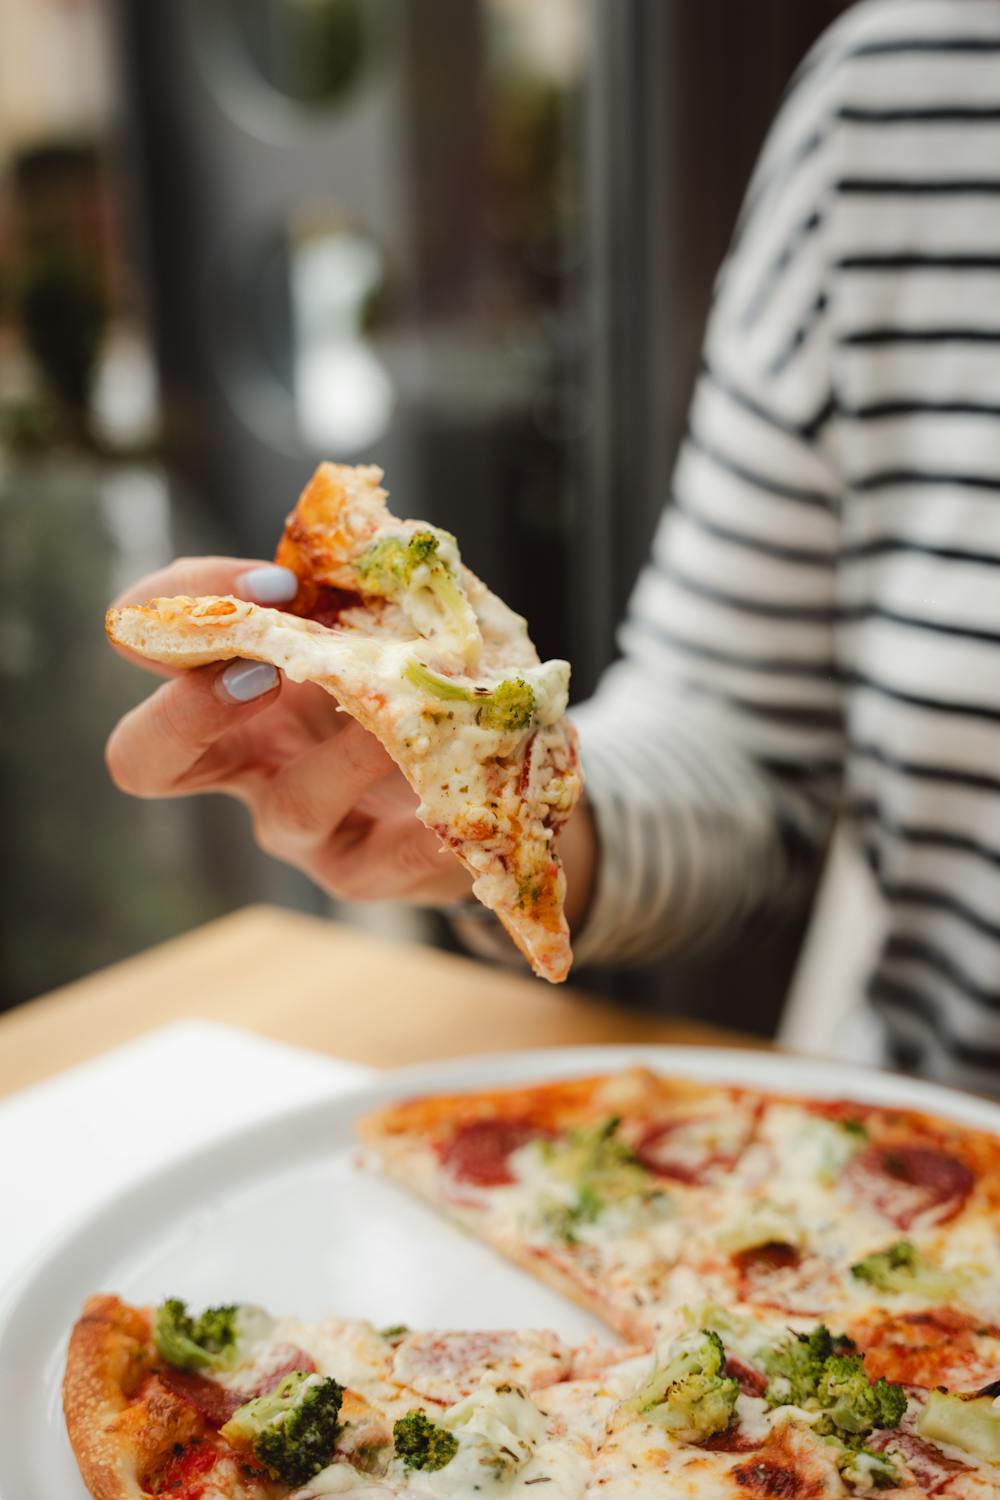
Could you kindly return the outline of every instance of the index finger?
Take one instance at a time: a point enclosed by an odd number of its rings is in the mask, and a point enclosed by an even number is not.
[[[113,602],[112,608],[145,603],[155,598],[183,595],[230,594],[241,575],[258,567],[271,566],[267,562],[257,559],[242,559],[223,556],[180,557],[165,567],[136,581],[120,594]]]
[[[138,580],[116,598],[112,607],[143,604],[153,599],[179,596],[228,595],[255,600],[255,594],[247,579],[260,569],[266,569],[269,573],[289,573],[286,569],[275,569],[273,564],[259,559],[243,559],[221,556],[182,557],[163,568]],[[183,670],[152,662],[126,647],[112,642],[113,647],[120,656],[157,675],[174,678]],[[297,585],[294,575],[288,574],[288,602],[294,597]],[[272,589],[269,602],[277,602]]]

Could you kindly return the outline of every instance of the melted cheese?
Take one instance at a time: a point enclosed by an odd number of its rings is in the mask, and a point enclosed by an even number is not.
[[[355,1469],[348,1464],[338,1462],[321,1471],[306,1485],[296,1490],[289,1496],[289,1500],[317,1500],[317,1497],[333,1495],[350,1495],[353,1500],[385,1500],[386,1496],[400,1494],[398,1487],[385,1483]]]
[[[546,1500],[583,1500],[590,1475],[593,1452],[604,1435],[607,1419],[616,1399],[601,1386],[589,1381],[564,1381],[529,1396],[525,1390],[488,1376],[472,1394],[437,1418],[458,1439],[458,1451],[447,1467],[429,1474],[418,1470],[407,1474],[397,1465],[392,1466],[407,1495],[436,1497],[440,1500],[464,1500],[480,1494],[502,1500],[544,1493]]]

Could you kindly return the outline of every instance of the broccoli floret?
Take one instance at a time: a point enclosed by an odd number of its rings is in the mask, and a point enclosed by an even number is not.
[[[574,1129],[561,1139],[539,1141],[537,1149],[542,1160],[554,1176],[564,1181],[579,1184],[601,1184],[607,1188],[626,1185],[630,1188],[647,1185],[649,1176],[632,1149],[618,1134],[621,1123],[620,1117],[612,1116],[594,1125]]]
[[[446,564],[438,557],[439,539],[431,530],[421,530],[407,538],[396,536],[381,537],[355,560],[354,567],[366,587],[366,592],[382,597],[392,597],[410,585],[415,570],[420,566],[447,568]]]
[[[698,1442],[730,1426],[739,1389],[738,1381],[725,1375],[725,1352],[719,1335],[710,1329],[702,1331],[677,1341],[670,1349],[665,1363],[656,1365],[636,1394],[625,1405],[682,1442]]]
[[[502,680],[490,695],[480,701],[477,707],[476,721],[481,727],[508,733],[519,732],[525,729],[532,720],[535,710],[536,701],[533,689],[521,677]]]
[[[408,662],[403,675],[414,685],[432,696],[445,701],[473,702],[477,696],[473,688],[465,683],[442,675],[433,671],[415,658]]]
[[[907,1400],[902,1388],[881,1378],[872,1385],[865,1371],[863,1359],[856,1355],[833,1355],[826,1361],[817,1387],[816,1398],[825,1415],[825,1423],[842,1432],[861,1436],[874,1429],[896,1426],[906,1410]]]
[[[759,1360],[770,1377],[765,1396],[770,1407],[789,1404],[824,1413],[815,1426],[815,1431],[861,1437],[875,1428],[896,1427],[906,1409],[907,1400],[902,1388],[881,1378],[872,1385],[865,1371],[863,1357],[856,1354],[851,1339],[833,1336],[823,1324],[808,1334],[798,1334],[762,1352]]]
[[[894,1488],[902,1485],[902,1477],[897,1466],[887,1454],[866,1448],[860,1440],[852,1443],[833,1438],[826,1440],[836,1444],[839,1450],[838,1466],[843,1477],[858,1490],[865,1492],[873,1488]]]
[[[239,1450],[251,1453],[273,1478],[291,1486],[304,1484],[329,1463],[340,1427],[339,1417],[343,1394],[341,1387],[335,1379],[295,1371],[286,1376],[270,1394],[255,1398],[244,1404],[220,1430],[221,1436]]]
[[[191,1316],[184,1301],[172,1297],[156,1308],[153,1325],[153,1338],[160,1356],[169,1364],[182,1369],[226,1368],[237,1362],[246,1344],[266,1335],[272,1321],[263,1310],[247,1304],[222,1305],[209,1308],[196,1317]]]
[[[647,1212],[650,1219],[660,1218],[670,1205],[669,1196],[653,1185],[649,1172],[638,1160],[632,1150],[618,1135],[620,1118],[611,1117],[595,1125],[574,1130],[562,1139],[538,1141],[533,1148],[553,1178],[576,1189],[572,1202],[557,1200],[544,1203],[542,1218],[552,1233],[570,1243],[574,1241],[579,1227],[596,1221],[605,1210],[613,1205],[627,1205],[632,1215],[638,1209],[640,1217]]]
[[[422,635],[438,634],[442,626],[459,640],[465,657],[471,661],[478,654],[481,638],[477,618],[450,565],[440,555],[440,540],[449,534],[422,530],[408,537],[388,536],[380,538],[355,560],[354,567],[365,593],[395,600],[402,606]]]
[[[404,671],[405,677],[415,686],[441,700],[474,703],[476,707],[475,720],[481,727],[506,732],[520,732],[527,728],[535,713],[536,701],[534,692],[530,685],[521,678],[504,679],[492,690],[473,686],[435,672],[414,658],[408,664]]]
[[[918,1430],[921,1436],[931,1440],[950,1444],[994,1464],[1000,1463],[1000,1414],[991,1396],[966,1396],[941,1390],[931,1391],[918,1422]]]
[[[912,1281],[918,1269],[923,1267],[924,1261],[914,1244],[906,1239],[895,1242],[883,1251],[874,1253],[851,1266],[853,1277],[867,1282],[881,1290],[899,1290],[904,1285]]]
[[[969,1279],[969,1272],[961,1270],[942,1271],[933,1266],[911,1241],[903,1239],[895,1242],[882,1251],[871,1254],[850,1267],[854,1277],[888,1293],[912,1293],[932,1301],[950,1301]]]
[[[576,1244],[578,1237],[577,1232],[580,1227],[597,1221],[604,1206],[596,1192],[590,1186],[583,1184],[571,1204],[558,1201],[547,1202],[543,1205],[541,1217],[545,1225],[555,1238],[561,1239],[568,1244]]]
[[[395,1422],[393,1429],[396,1456],[402,1461],[406,1469],[437,1470],[444,1468],[453,1458],[458,1448],[458,1441],[452,1433],[429,1418],[422,1410],[414,1409]]]
[[[770,1378],[766,1394],[770,1406],[789,1404],[804,1407],[815,1398],[826,1360],[834,1354],[850,1353],[854,1348],[853,1342],[844,1338],[834,1339],[827,1327],[821,1324],[809,1333],[796,1334],[762,1351],[759,1361]]]

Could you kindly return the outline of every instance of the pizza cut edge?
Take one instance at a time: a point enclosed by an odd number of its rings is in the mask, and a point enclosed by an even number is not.
[[[869,1350],[885,1333],[898,1345],[877,1372],[898,1380],[937,1364],[952,1382],[961,1364],[940,1365],[942,1342],[966,1350],[972,1374],[1000,1374],[1000,1326],[991,1276],[1000,1295],[1000,1258],[990,1249],[989,1226],[996,1221],[1000,1183],[1000,1142],[988,1133],[925,1112],[659,1077],[637,1067],[620,1074],[399,1100],[359,1121],[359,1133],[388,1176],[609,1323],[623,1338],[649,1340],[679,1299],[777,1310],[788,1317],[828,1316]],[[906,1348],[928,1335],[934,1358]]]
[[[472,875],[474,896],[492,909],[536,973],[554,983],[565,979],[573,958],[564,910],[565,880],[555,837],[577,803],[582,786],[575,730],[565,717],[569,664],[539,661],[522,622],[462,564],[453,537],[422,522],[399,522],[387,512],[380,469],[353,469],[321,464],[289,519],[277,556],[300,577],[300,593],[287,614],[226,597],[160,599],[107,612],[106,629],[112,641],[150,659],[183,669],[238,656],[269,662],[297,681],[314,681],[381,741],[420,799],[419,816]]]
[[[610,1286],[584,1264],[558,1255],[525,1237],[515,1222],[485,1230],[478,1210],[480,1193],[511,1185],[508,1162],[522,1147],[577,1131],[583,1140],[591,1128],[630,1113],[654,1114],[663,1107],[696,1107],[713,1097],[717,1090],[699,1080],[662,1076],[640,1065],[612,1074],[596,1074],[490,1089],[402,1098],[356,1122],[358,1137],[375,1154],[385,1175],[451,1218],[466,1231],[485,1240],[504,1257],[596,1317],[626,1342],[648,1346],[652,1332],[642,1309],[614,1295]],[[437,1159],[435,1169],[428,1171],[427,1148]]]

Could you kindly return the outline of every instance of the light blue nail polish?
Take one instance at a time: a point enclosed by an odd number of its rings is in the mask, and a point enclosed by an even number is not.
[[[223,696],[236,703],[246,703],[272,690],[278,682],[278,672],[271,664],[238,660],[231,663],[218,678],[219,689]]]
[[[237,587],[241,596],[262,604],[277,604],[290,602],[296,595],[299,581],[291,570],[277,565],[265,565],[247,571],[237,578]]]

